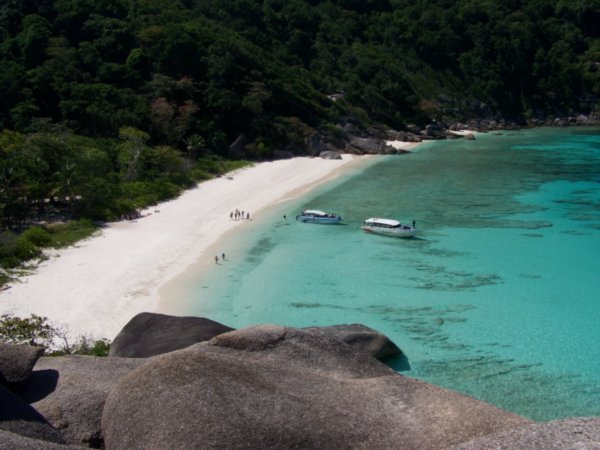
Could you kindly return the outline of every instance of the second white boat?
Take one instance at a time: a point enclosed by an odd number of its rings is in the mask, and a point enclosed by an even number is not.
[[[409,238],[416,236],[419,232],[416,228],[413,221],[413,225],[403,225],[397,220],[381,218],[369,218],[363,222],[362,230],[366,232],[371,233],[394,237]]]
[[[304,210],[300,215],[296,216],[296,220],[307,223],[332,224],[336,224],[342,222],[342,217],[336,214],[327,213],[327,212],[319,210]]]

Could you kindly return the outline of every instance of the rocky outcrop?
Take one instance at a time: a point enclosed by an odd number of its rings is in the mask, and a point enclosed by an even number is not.
[[[327,150],[327,145],[323,142],[323,138],[319,132],[315,131],[310,136],[306,138],[305,143],[306,150],[309,155],[317,155],[322,152]]]
[[[406,126],[406,131],[416,135],[420,134],[422,128],[414,124],[410,124]]]
[[[0,385],[0,429],[8,432],[35,439],[61,444],[65,443],[64,439],[58,431],[54,429],[42,415],[23,400]]]
[[[421,133],[424,136],[435,138],[439,138],[441,139],[446,137],[446,128],[444,125],[437,123],[433,123],[426,125],[425,130],[422,130]]]
[[[0,384],[7,386],[15,386],[25,382],[29,379],[33,368],[37,360],[44,354],[44,348],[25,345],[17,345],[0,343]]]
[[[371,356],[388,356],[400,350],[381,333],[359,324],[299,329],[268,325],[227,332],[180,350],[149,358],[138,358],[70,356],[38,359],[28,381],[20,386],[19,396],[0,385],[0,448],[38,449],[87,448],[125,449],[176,448],[290,448],[436,449],[451,448],[455,450],[509,448],[529,449],[596,448],[600,438],[600,418],[579,418],[539,424],[463,395],[400,375]]]
[[[447,450],[489,450],[504,449],[537,450],[541,449],[548,450],[596,450],[600,449],[600,418],[596,417],[587,418],[581,417],[570,419],[553,421],[545,423],[537,423],[487,436],[475,439],[452,447]]]
[[[342,159],[341,152],[337,151],[329,150],[325,151],[324,151],[319,154],[319,157],[323,159],[338,160]]]
[[[59,431],[66,442],[70,444],[96,448],[100,448],[103,444],[101,428],[101,418],[106,398],[108,394],[122,377],[141,365],[145,364],[147,360],[138,358],[102,358],[74,355],[61,357],[44,357],[37,363],[31,379],[25,386],[21,394],[53,427]]]
[[[598,113],[593,113],[591,114],[581,114],[577,115],[575,119],[575,123],[576,125],[585,126],[596,126],[600,125],[600,114]]]
[[[471,117],[458,120],[446,118],[432,119],[430,123],[407,124],[404,130],[390,129],[381,124],[365,125],[362,119],[355,116],[338,117],[336,127],[324,127],[311,133],[304,141],[304,147],[300,152],[305,155],[314,156],[330,151],[359,155],[368,154],[394,154],[398,153],[394,148],[387,145],[385,141],[421,142],[425,140],[459,139],[464,138],[469,141],[469,135],[459,135],[451,131],[469,130],[475,132],[491,132],[501,130],[516,130],[524,127],[545,126],[600,126],[600,114],[596,113],[582,114],[576,113],[566,116],[513,120],[494,114],[487,104],[474,99],[465,110],[453,108],[448,117]],[[272,155],[276,159],[288,158],[290,154],[276,152]],[[298,149],[292,153],[295,155]]]
[[[392,356],[399,355],[403,352],[388,337],[379,332],[361,324],[353,324],[347,325],[346,324],[320,327],[308,327],[303,329],[305,330],[321,334],[345,343],[357,351],[361,352],[379,359],[383,359]]]
[[[588,114],[576,114],[531,118],[527,120],[527,126],[532,127],[548,126],[555,127],[582,126],[596,126],[600,125],[600,113],[595,113],[593,112]]]
[[[390,129],[386,130],[386,136],[387,140],[398,141],[406,141],[406,133],[407,132]]]
[[[222,334],[209,341],[158,357],[124,377],[109,395],[105,406],[102,424],[107,449],[186,448],[354,448],[385,449],[401,447],[405,449],[439,449],[476,437],[525,424],[529,421],[468,397],[399,375],[373,358],[321,333],[276,326],[260,326]]]
[[[370,137],[373,137],[382,140],[387,140],[388,136],[386,132],[386,128],[381,125],[377,126],[371,127],[369,127],[365,130],[367,135]]]
[[[385,141],[379,138],[374,137],[370,137],[364,138],[363,137],[351,136],[347,145],[348,146],[357,149],[361,152],[365,154],[380,154],[385,152],[387,145]]]
[[[211,339],[220,334],[234,329],[209,319],[197,317],[180,317],[146,312],[139,314],[132,318],[118,334],[111,345],[109,356],[135,358],[144,358],[165,353],[184,348],[196,343]]]
[[[0,448],[3,449],[26,450],[66,450],[70,449],[72,450],[83,449],[86,447],[80,447],[64,445],[42,440],[30,438],[14,433],[2,430],[0,430]]]

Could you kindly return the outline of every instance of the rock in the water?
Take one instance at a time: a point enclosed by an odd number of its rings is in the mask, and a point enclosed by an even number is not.
[[[528,420],[465,396],[399,375],[373,358],[321,333],[283,327],[265,325],[222,334],[209,341],[158,357],[123,378],[107,399],[103,416],[103,430],[107,449],[184,448],[293,448],[438,449],[484,435],[528,423]]]
[[[181,317],[145,312],[137,315],[129,321],[116,337],[110,347],[109,356],[136,358],[143,358],[170,352],[184,348],[196,343],[209,340],[218,335],[234,329],[205,318],[195,317]]]
[[[7,386],[16,385],[27,381],[37,360],[44,354],[44,348],[25,345],[16,345],[4,343],[0,343],[0,384]]]
[[[600,450],[600,417],[579,417],[570,419],[558,420],[545,423],[538,423],[529,425],[516,429],[478,438],[450,448],[453,450],[494,450],[499,449],[542,450]]]
[[[0,430],[4,430],[13,433],[34,439],[62,444],[66,443],[60,433],[51,426],[44,418],[41,414],[23,400],[0,385]]]
[[[308,327],[303,329],[320,333],[343,342],[349,345],[353,348],[376,358],[381,359],[391,356],[398,355],[402,353],[395,343],[390,340],[387,336],[362,324],[352,324],[348,325],[342,324],[340,325],[317,327]]]
[[[22,397],[30,402],[48,421],[52,425],[61,432],[66,442],[73,445],[98,448],[102,447],[101,418],[106,398],[118,380],[134,369],[146,363],[147,359],[135,358],[101,358],[74,355],[61,357],[47,357],[39,359],[30,381],[24,386]]]

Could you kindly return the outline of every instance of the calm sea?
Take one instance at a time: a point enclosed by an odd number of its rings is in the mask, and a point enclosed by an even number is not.
[[[483,134],[474,141],[459,140],[427,143],[412,154],[374,158],[358,172],[345,175],[299,199],[274,206],[221,242],[229,260],[197,276],[185,289],[184,313],[203,316],[237,328],[266,322],[300,327],[359,322],[387,334],[406,354],[388,362],[401,373],[456,390],[536,420],[578,416],[600,415],[600,129],[569,128]],[[375,216],[415,222],[423,233],[419,239],[405,240],[366,234],[359,229],[363,219]],[[343,215],[346,224],[334,226],[297,223],[293,218],[303,208],[322,208]]]

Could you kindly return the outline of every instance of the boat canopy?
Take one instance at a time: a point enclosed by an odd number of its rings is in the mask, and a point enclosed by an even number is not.
[[[308,209],[310,210],[305,210],[304,209],[303,214],[308,215],[322,216],[326,216],[329,214],[323,211],[319,210]]]
[[[388,227],[397,227],[402,226],[400,222],[392,219],[378,218],[370,218],[363,222],[367,225],[383,226]]]

